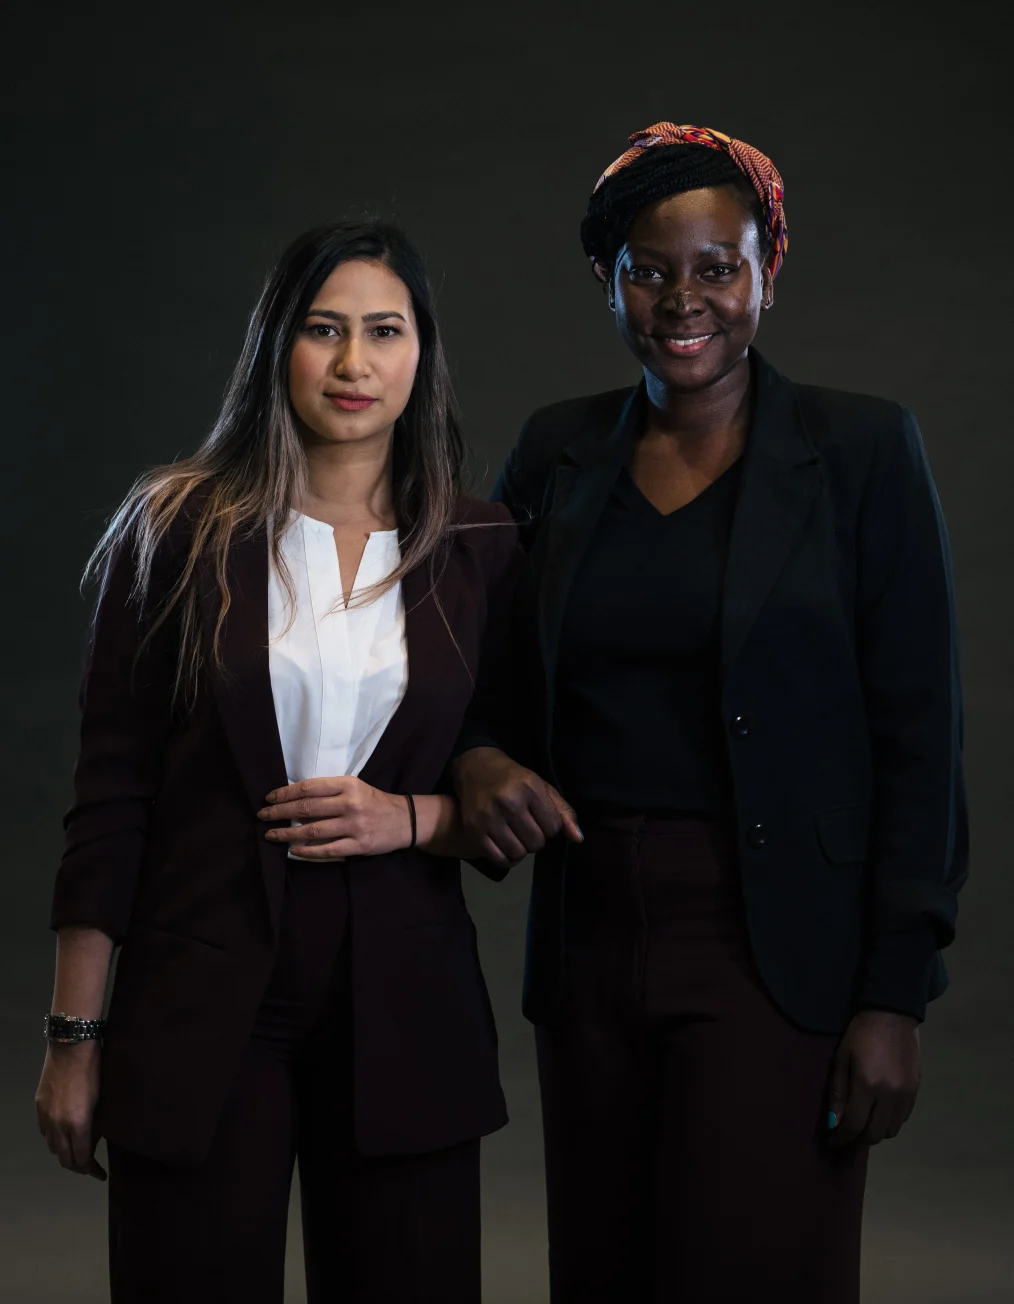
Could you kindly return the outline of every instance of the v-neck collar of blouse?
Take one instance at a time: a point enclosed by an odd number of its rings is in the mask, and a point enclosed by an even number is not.
[[[333,528],[330,524],[294,510],[290,522],[290,529],[298,525],[305,534],[309,531],[322,545],[325,541],[331,545],[327,564],[330,571],[331,552],[333,555],[334,573],[337,578],[338,593],[341,598],[340,609],[347,611],[354,610],[349,605],[359,592],[384,578],[378,571],[389,572],[393,567],[399,546],[399,531],[395,529],[370,532],[354,578],[348,601],[344,601],[344,592]]]
[[[680,519],[685,520],[711,508],[729,492],[734,492],[739,479],[743,461],[742,453],[731,465],[689,502],[669,513],[663,513],[651,502],[639,487],[627,467],[622,468],[616,482],[614,491],[619,500],[643,517],[652,519],[658,522],[672,522]]]

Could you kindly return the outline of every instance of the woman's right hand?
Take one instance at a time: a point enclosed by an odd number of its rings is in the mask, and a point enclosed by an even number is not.
[[[515,864],[528,854],[541,850],[549,839],[561,833],[574,842],[584,841],[574,811],[557,791],[534,772],[520,765],[497,748],[479,747],[462,754],[453,762],[452,771],[464,828],[479,839],[484,857],[498,864]]]
[[[96,1039],[72,1044],[50,1043],[35,1100],[39,1129],[62,1166],[72,1171],[104,1181],[107,1174],[95,1157],[96,1134],[94,1122],[99,1093],[100,1044]]]

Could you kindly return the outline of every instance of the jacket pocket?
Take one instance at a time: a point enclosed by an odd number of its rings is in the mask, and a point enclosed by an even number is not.
[[[869,832],[869,812],[867,807],[862,805],[848,805],[817,812],[814,817],[819,844],[827,861],[835,865],[863,864],[867,859]]]

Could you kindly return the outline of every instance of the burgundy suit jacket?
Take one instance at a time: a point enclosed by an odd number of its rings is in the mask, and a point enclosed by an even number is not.
[[[145,614],[132,598],[133,556],[128,544],[113,558],[98,602],[82,689],[81,747],[51,923],[96,925],[122,944],[106,1027],[99,1122],[103,1135],[136,1152],[171,1163],[198,1164],[207,1153],[274,964],[286,872],[286,846],[266,842],[255,812],[287,777],[274,713],[268,666],[268,546],[264,530],[234,545],[229,565],[233,601],[223,631],[221,670],[208,671],[191,706],[172,702],[178,629],[168,620],[137,656],[142,633],[176,575],[187,546],[187,527],[178,528],[157,555]],[[463,900],[459,861],[405,850],[383,856],[352,859],[332,871],[346,874],[354,935],[352,966],[356,1139],[363,1154],[428,1152],[488,1133],[506,1123],[492,1014],[477,955],[475,931]],[[520,553],[507,509],[463,499],[443,568],[418,567],[403,580],[409,672],[407,692],[360,778],[386,792],[438,792],[483,659],[499,646]],[[202,620],[209,634],[218,610],[215,584],[201,579]]]

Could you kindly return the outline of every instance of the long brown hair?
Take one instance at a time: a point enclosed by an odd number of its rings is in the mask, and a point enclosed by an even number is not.
[[[167,597],[149,621],[147,638],[175,612],[180,632],[175,690],[191,698],[208,656],[219,665],[221,631],[231,603],[227,565],[232,541],[267,527],[274,564],[287,576],[281,554],[281,530],[272,529],[272,522],[287,522],[306,485],[306,459],[289,399],[288,370],[293,343],[318,290],[337,265],[354,259],[383,263],[408,287],[420,335],[420,357],[410,400],[395,426],[393,455],[395,508],[401,537],[402,562],[384,586],[398,582],[407,572],[438,554],[453,525],[465,453],[456,404],[435,313],[432,292],[420,255],[404,234],[393,225],[370,221],[335,223],[314,228],[294,240],[271,271],[254,311],[216,423],[193,455],[142,474],[112,518],[86,567],[85,580],[104,575],[112,554],[129,543],[135,558],[134,600],[144,608],[156,553],[186,503],[190,535],[188,552]],[[219,594],[218,616],[210,650],[202,639],[198,606],[198,567],[209,562]]]

